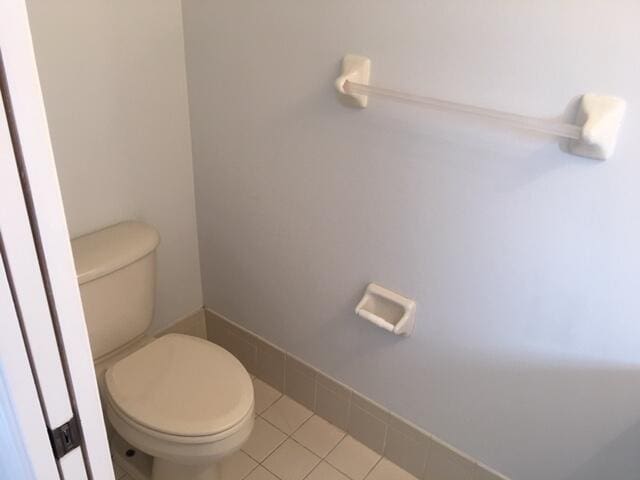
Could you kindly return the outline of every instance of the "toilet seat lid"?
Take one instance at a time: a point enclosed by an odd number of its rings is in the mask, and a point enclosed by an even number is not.
[[[182,436],[202,436],[220,433],[233,427],[248,415],[253,407],[253,386],[249,375],[240,362],[226,350],[213,343],[199,338],[178,334],[168,334],[154,341],[114,364],[105,374],[107,391],[111,400],[119,410],[134,421],[150,429],[164,433]]]

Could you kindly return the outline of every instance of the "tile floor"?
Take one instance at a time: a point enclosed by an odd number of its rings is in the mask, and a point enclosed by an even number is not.
[[[130,478],[125,472],[118,464],[114,462],[113,466],[116,480],[120,480],[122,479],[126,480],[130,480]]]
[[[221,470],[222,480],[417,480],[416,478],[354,439],[295,401],[254,377],[256,421],[252,435],[242,449],[223,461]],[[137,480],[137,475],[130,476],[121,465],[114,464],[117,480]]]

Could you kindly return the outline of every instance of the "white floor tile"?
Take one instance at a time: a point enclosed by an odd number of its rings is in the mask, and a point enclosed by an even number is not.
[[[263,462],[263,466],[282,480],[301,480],[307,476],[320,461],[320,458],[293,440],[288,439],[273,453]]]
[[[290,435],[312,415],[312,412],[287,396],[283,396],[265,411],[262,415],[265,419],[287,434]]]
[[[263,412],[277,400],[282,394],[274,388],[261,380],[254,377],[253,379],[253,383],[255,399],[255,407],[254,409],[256,414],[260,414]]]
[[[415,477],[391,462],[387,458],[382,458],[366,478],[366,480],[417,480]]]
[[[293,434],[293,438],[319,456],[323,458],[343,439],[346,433],[317,415],[313,415]]]
[[[323,461],[319,464],[305,480],[351,480],[343,474],[327,463]]]
[[[237,452],[221,461],[220,470],[222,480],[240,480],[242,479],[257,466],[257,463],[245,453],[241,451],[237,451]]]
[[[330,454],[326,458],[327,462],[354,480],[363,480],[372,468],[381,457],[380,455],[349,436],[346,436]]]
[[[263,467],[259,466],[249,474],[244,480],[279,480],[277,477]]]
[[[270,454],[286,439],[286,435],[262,418],[258,416],[255,420],[254,427],[250,437],[246,444],[241,449],[258,462],[262,462]]]
[[[116,480],[118,480],[125,476],[126,472],[118,465],[114,462],[113,464],[114,472]]]

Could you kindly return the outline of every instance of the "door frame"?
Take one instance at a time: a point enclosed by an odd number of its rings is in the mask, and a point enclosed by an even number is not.
[[[40,287],[45,291],[46,313],[42,307],[20,318],[27,343],[27,349],[33,356],[43,355],[38,364],[32,363],[40,394],[40,398],[50,429],[70,414],[78,419],[82,436],[82,455],[88,478],[110,480],[114,477],[87,330],[83,312],[70,243],[34,54],[25,0],[0,0],[0,49],[3,67],[3,98],[19,180],[0,175],[0,189],[22,187],[22,206],[16,195],[12,204],[3,204],[2,209],[11,209],[3,217],[2,234],[7,240],[22,235],[23,247],[36,253]],[[15,288],[20,307],[27,308],[38,294],[27,289],[38,289],[32,264],[28,273],[19,261],[19,251],[14,248],[5,252],[12,276],[25,275],[25,281]],[[52,379],[48,373],[38,372],[38,368],[46,369],[46,358],[53,364],[60,362],[65,386],[70,404],[70,412],[65,412],[63,395],[55,399],[52,388],[44,395],[40,385]],[[25,223],[30,231],[30,242],[25,239]],[[43,345],[55,344],[56,350],[39,348]],[[60,378],[52,382],[60,392]],[[53,411],[62,413],[54,417]]]

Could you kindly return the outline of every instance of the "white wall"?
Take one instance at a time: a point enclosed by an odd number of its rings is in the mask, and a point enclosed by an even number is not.
[[[73,237],[125,219],[140,219],[153,225],[159,230],[162,241],[158,251],[158,282],[155,320],[152,329],[157,330],[190,313],[202,305],[195,213],[181,10],[179,0],[119,2],[77,0],[60,2],[29,0],[28,6],[37,60],[68,224]]]
[[[472,455],[518,480],[632,480],[640,473],[640,146],[640,69],[638,60],[640,4],[636,1],[570,0],[468,2],[462,0],[370,2],[352,0],[219,2],[183,1],[199,232],[205,304],[271,340]],[[548,138],[487,127],[475,122],[372,100],[367,111],[350,110],[339,103],[332,87],[343,53],[363,53],[373,58],[373,81],[379,85],[532,115],[560,115],[574,96],[592,90],[626,97],[630,107],[615,157],[604,163],[566,155]],[[396,339],[355,317],[352,311],[367,282],[373,280],[418,300],[417,329],[410,339]]]

